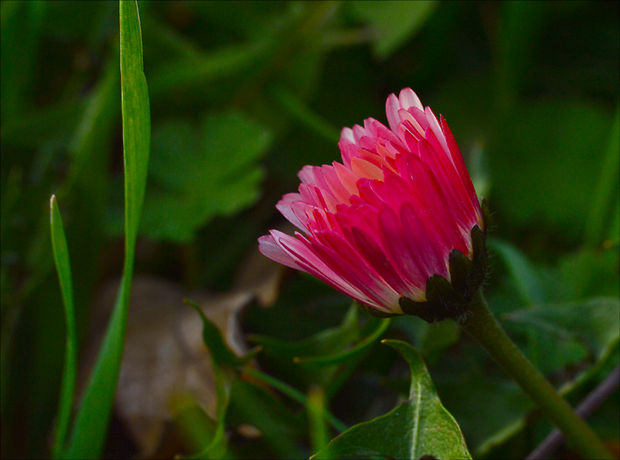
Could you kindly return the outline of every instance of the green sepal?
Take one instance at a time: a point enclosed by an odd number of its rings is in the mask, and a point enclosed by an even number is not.
[[[484,282],[488,273],[488,254],[486,246],[486,221],[485,223],[485,231],[481,230],[478,226],[474,226],[471,233],[473,248],[473,255],[472,266],[469,278],[469,290],[472,295]]]
[[[460,251],[456,250],[452,250],[449,256],[449,267],[451,283],[455,291],[464,294],[469,291],[470,283],[473,261]],[[427,299],[428,297],[428,284],[427,286]],[[467,298],[466,294],[462,296]]]
[[[404,313],[420,317],[430,323],[450,318],[457,319],[466,315],[469,303],[477,291],[482,285],[485,280],[487,269],[486,231],[481,230],[477,224],[471,231],[471,236],[473,251],[473,256],[471,260],[464,254],[457,250],[452,250],[449,256],[449,269],[451,282],[439,275],[433,275],[427,280],[426,289],[426,301],[422,302],[403,297],[399,298],[399,303]]]
[[[493,224],[491,213],[487,200],[483,198],[481,201],[480,205],[481,213],[482,211],[483,223],[484,231],[485,235]]]

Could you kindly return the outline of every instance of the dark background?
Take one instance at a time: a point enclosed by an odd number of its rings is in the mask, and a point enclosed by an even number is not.
[[[261,286],[281,291],[270,309],[250,299],[236,304],[232,315],[244,334],[259,333],[293,341],[339,323],[349,301],[309,277],[288,273],[273,287],[283,273],[256,255],[256,238],[283,221],[273,206],[282,194],[297,189],[296,173],[303,165],[330,163],[338,158],[338,131],[371,116],[385,122],[384,103],[388,94],[410,86],[434,112],[445,116],[462,150],[479,194],[487,198],[494,216],[492,270],[487,289],[492,307],[529,356],[557,385],[569,381],[596,362],[601,366],[570,395],[575,404],[618,363],[617,335],[605,321],[582,335],[578,325],[590,324],[588,308],[576,317],[559,314],[570,336],[525,327],[509,315],[528,307],[552,304],[589,305],[618,298],[618,181],[619,11],[617,2],[351,2],[140,2],[145,68],[150,93],[152,136],[148,183],[135,271],[153,286],[169,286],[178,301],[191,293],[202,296],[246,291],[252,299]],[[49,243],[48,199],[55,192],[65,221],[73,271],[81,350],[87,350],[106,322],[90,320],[110,309],[101,293],[119,278],[122,264],[122,155],[118,61],[118,5],[114,2],[1,2],[2,356],[2,457],[46,456],[58,397],[64,342],[62,306]],[[508,435],[499,436],[495,451],[483,443],[531,410],[528,401],[473,344],[448,323],[430,327],[415,319],[397,320],[387,335],[410,340],[423,352],[444,403],[459,422],[473,454],[524,456],[550,429],[535,413]],[[333,412],[351,425],[391,409],[403,369],[394,354],[377,345],[331,402]],[[269,436],[267,441],[234,434],[229,444],[236,455],[280,456],[292,438],[300,454],[309,454],[303,419],[294,433]],[[141,451],[126,417],[116,410],[106,455],[131,456]],[[618,446],[618,392],[595,415],[593,423],[610,445]],[[264,368],[304,390],[313,378],[262,357]],[[152,443],[168,456],[193,447],[178,441],[178,427]],[[245,419],[233,411],[231,424]]]

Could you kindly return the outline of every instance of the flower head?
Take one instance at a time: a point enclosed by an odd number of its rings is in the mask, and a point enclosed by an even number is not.
[[[298,174],[301,181],[298,192],[284,195],[276,207],[290,222],[301,230],[293,236],[274,230],[259,239],[259,249],[265,256],[285,265],[311,274],[378,313],[390,315],[413,311],[434,320],[447,316],[436,312],[429,314],[427,309],[443,308],[439,305],[417,309],[411,305],[428,305],[430,292],[429,280],[440,279],[450,286],[463,283],[470,289],[481,277],[470,273],[477,239],[472,231],[479,232],[484,228],[481,207],[457,144],[443,117],[438,121],[431,109],[423,106],[415,93],[407,87],[397,97],[392,93],[385,102],[389,128],[375,119],[366,119],[363,126],[342,129],[339,145],[343,161],[321,166],[304,166]],[[452,294],[436,296],[444,308]],[[452,265],[465,266],[465,273],[456,273]]]

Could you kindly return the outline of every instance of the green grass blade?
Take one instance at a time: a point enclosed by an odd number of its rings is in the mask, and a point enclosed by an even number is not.
[[[93,371],[76,418],[72,439],[67,454],[68,458],[94,458],[99,457],[103,448],[121,363],[131,287],[136,242],[147,177],[150,137],[150,123],[148,90],[143,70],[142,47],[140,23],[137,2],[120,0],[119,4],[120,18],[120,41],[121,85],[125,186],[125,256],[122,282],[109,325]]]
[[[57,420],[54,433],[52,453],[54,458],[60,458],[64,445],[74,399],[77,367],[77,337],[73,293],[72,279],[69,254],[62,220],[55,196],[53,194],[50,200],[50,218],[51,236],[54,259],[59,281],[65,311],[66,331],[65,358]]]
[[[612,216],[615,212],[613,205],[614,197],[617,197],[618,179],[618,170],[620,163],[620,148],[619,144],[620,134],[620,108],[618,108],[615,115],[612,126],[602,170],[595,190],[593,194],[593,198],[585,230],[585,242],[588,247],[593,248],[598,247],[605,236],[607,227],[611,225]]]

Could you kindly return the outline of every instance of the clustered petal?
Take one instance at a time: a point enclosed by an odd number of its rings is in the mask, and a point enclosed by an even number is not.
[[[297,193],[285,194],[276,207],[283,216],[301,231],[290,236],[274,229],[259,239],[259,249],[266,256],[286,266],[309,273],[343,293],[380,312],[400,315],[399,298],[406,297],[415,301],[426,301],[426,281],[435,274],[450,280],[448,261],[450,252],[455,249],[472,259],[471,229],[477,225],[483,229],[483,219],[478,199],[457,144],[443,117],[438,120],[430,108],[422,105],[419,98],[409,87],[397,96],[391,93],[386,102],[386,111],[389,128],[375,119],[366,119],[363,126],[342,129],[339,145],[343,161],[321,166],[304,166],[298,174],[301,182]]]

